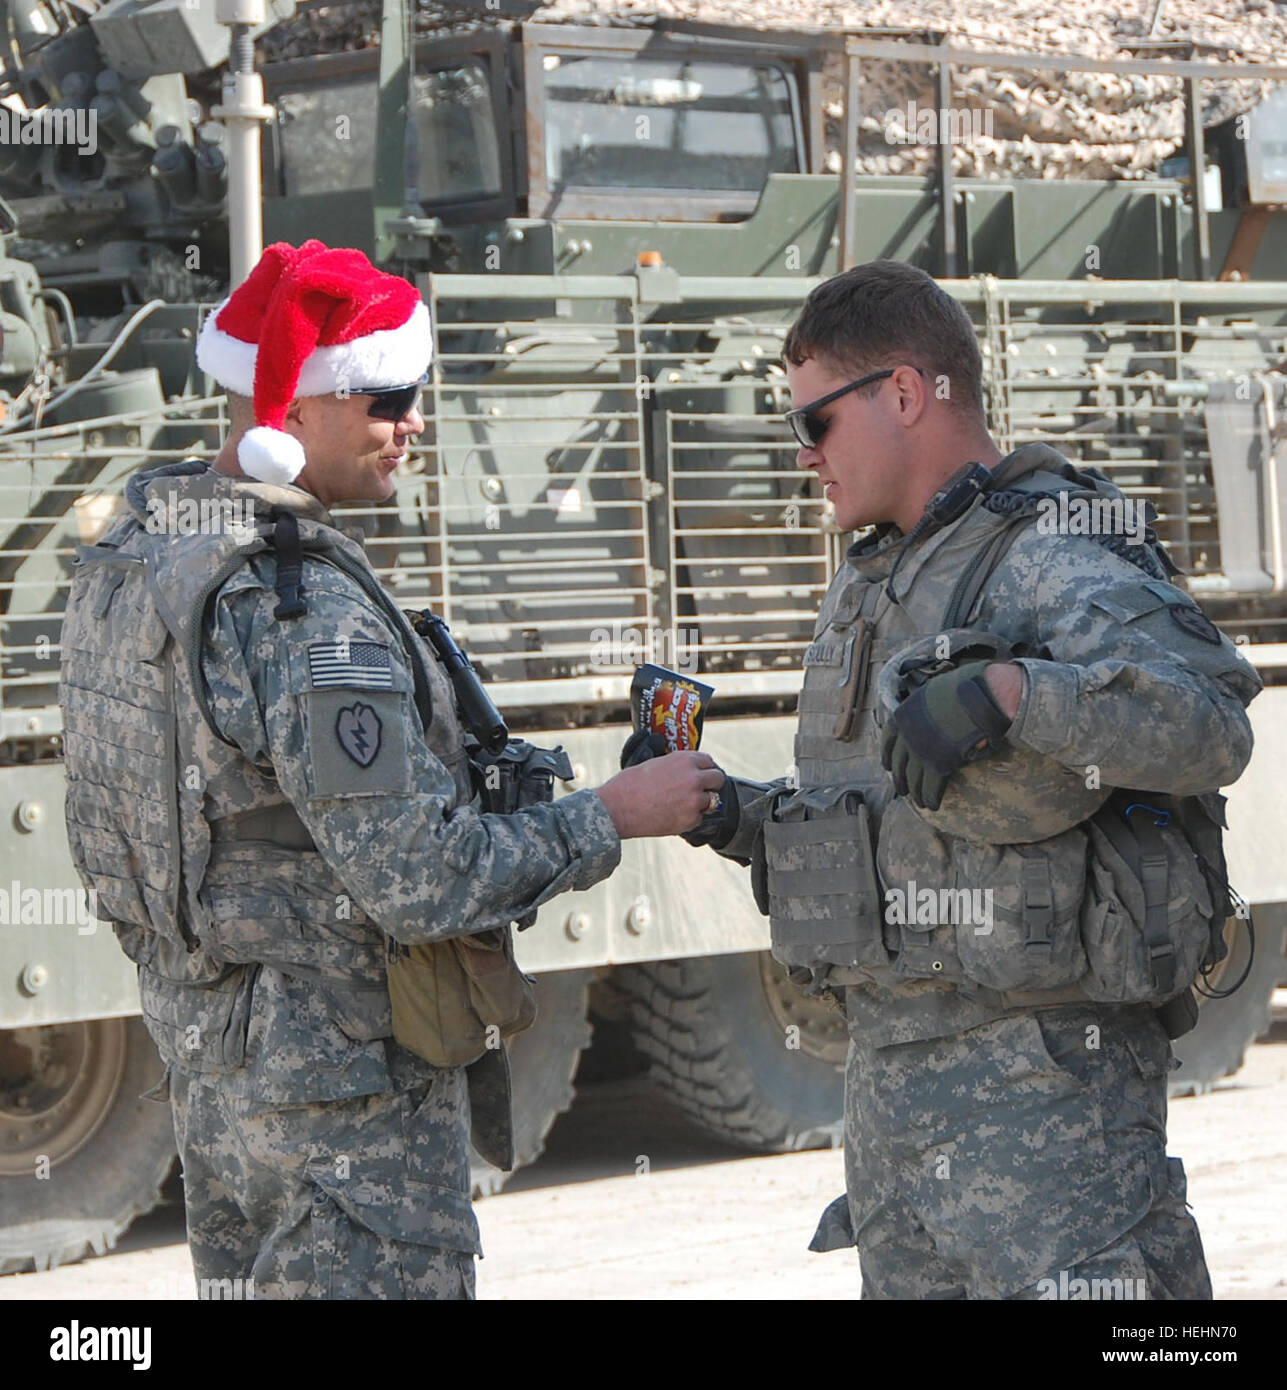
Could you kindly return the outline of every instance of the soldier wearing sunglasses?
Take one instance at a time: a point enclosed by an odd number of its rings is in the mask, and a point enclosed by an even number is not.
[[[845,1083],[846,1193],[824,1212],[812,1249],[859,1248],[864,1298],[1062,1298],[1072,1289],[1108,1289],[1082,1297],[1209,1298],[1212,1292],[1179,1158],[1166,1157],[1166,1083],[1173,1039],[1194,1023],[1189,987],[1229,914],[1227,886],[1197,860],[1181,810],[1241,775],[1253,743],[1244,707],[1261,687],[1254,671],[1181,589],[1154,534],[1062,534],[1040,523],[1042,505],[1066,491],[1069,507],[1122,498],[1105,475],[1074,467],[1046,444],[1027,444],[1004,458],[986,428],[976,333],[964,308],[920,269],[889,260],[856,267],[816,288],[783,346],[793,405],[784,419],[838,529],[857,533],[825,598],[804,662],[793,777],[759,785],[731,779],[722,824],[698,832],[717,852],[750,865],[757,903],[770,917],[773,951],[809,994],[828,993],[845,1013],[851,1041]]]
[[[558,892],[589,888],[616,868],[622,838],[692,830],[724,780],[706,753],[688,753],[623,772],[601,787],[495,814],[480,800],[449,672],[381,585],[360,544],[335,526],[332,505],[385,500],[423,420],[416,403],[432,348],[428,314],[414,286],[375,270],[361,253],[312,243],[270,246],[247,280],[205,323],[197,363],[230,392],[231,431],[213,466],[194,458],[145,471],[128,482],[126,515],[83,554],[65,613],[63,678],[69,840],[74,861],[139,971],[143,1016],[168,1070],[153,1099],[170,1100],[183,1168],[189,1244],[200,1288],[241,1298],[471,1298],[479,1236],[470,1201],[470,1120],[482,1154],[500,1167],[512,1166],[507,1061],[496,1041],[532,1022],[531,1000],[514,959],[510,927]],[[206,534],[167,534],[146,523],[187,501],[236,502],[240,526]]]

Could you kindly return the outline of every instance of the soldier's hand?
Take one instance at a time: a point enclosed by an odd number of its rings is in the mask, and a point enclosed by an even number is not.
[[[882,763],[893,775],[895,791],[925,809],[938,810],[949,779],[965,764],[993,754],[1000,748],[1012,719],[999,707],[984,678],[987,661],[970,662],[933,677],[900,704],[889,720],[882,749]]]
[[[715,807],[704,812],[697,827],[682,834],[683,840],[696,847],[709,845],[721,849],[736,833],[739,822],[739,808],[737,798],[727,794],[727,787]],[[636,730],[627,740],[622,749],[620,765],[623,769],[641,765],[651,759],[668,755],[666,743],[662,734],[645,730]]]
[[[714,808],[726,777],[707,753],[684,751],[651,758],[643,763],[626,768],[598,790],[622,839],[682,833],[693,830],[706,812]]]

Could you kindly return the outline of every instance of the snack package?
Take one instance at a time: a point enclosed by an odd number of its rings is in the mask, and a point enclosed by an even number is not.
[[[714,692],[713,688],[660,666],[647,664],[638,667],[632,682],[630,696],[633,725],[636,730],[646,730],[663,735],[668,752],[694,750],[699,747],[704,714]]]

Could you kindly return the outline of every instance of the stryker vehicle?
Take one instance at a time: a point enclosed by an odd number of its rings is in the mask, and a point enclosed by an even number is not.
[[[1203,79],[1235,70],[1145,58],[1112,69],[1173,72],[1191,91],[1188,177],[1122,182],[954,179],[943,148],[933,179],[856,177],[858,65],[873,58],[937,65],[942,107],[951,106],[951,69],[989,59],[915,40],[664,24],[642,29],[506,23],[414,42],[400,6],[387,2],[381,47],[265,65],[272,115],[263,132],[263,238],[356,245],[415,281],[429,302],[438,337],[422,438],[389,505],[352,511],[400,606],[444,614],[516,733],[570,749],[578,786],[595,786],[616,770],[634,664],[648,659],[698,672],[717,689],[703,743],[730,772],[765,779],[789,774],[800,665],[822,595],[847,543],[798,468],[780,417],[790,402],[778,356],[785,329],[818,279],[859,260],[897,256],[937,273],[978,324],[992,427],[1002,449],[1043,439],[1156,505],[1159,531],[1193,591],[1259,667],[1269,687],[1251,708],[1257,755],[1230,797],[1230,879],[1255,908],[1254,957],[1245,920],[1229,921],[1230,954],[1209,985],[1238,992],[1204,1002],[1197,1029],[1177,1042],[1176,1090],[1200,1092],[1239,1066],[1283,974],[1287,863],[1276,771],[1287,755],[1287,519],[1280,482],[1287,347],[1287,255],[1272,99],[1220,159],[1224,207],[1212,207],[1197,99]],[[137,467],[218,447],[223,402],[191,362],[199,316],[227,287],[224,136],[203,96],[224,53],[201,11],[169,0],[116,0],[94,14],[10,21],[8,85],[28,103],[98,110],[100,152],[3,150],[0,420],[0,796],[0,1271],[43,1266],[105,1249],[156,1197],[175,1156],[168,1107],[138,1100],[161,1070],[139,1015],[135,974],[107,926],[90,920],[64,843],[57,693],[59,623],[75,547],[100,533]],[[772,1153],[839,1143],[846,1034],[839,1015],[799,992],[774,962],[743,871],[678,841],[628,842],[620,871],[589,894],[560,897],[519,940],[519,958],[538,978],[541,1019],[512,1045],[520,1160],[531,1161],[571,1093],[594,1018],[698,1124],[737,1147]],[[849,99],[842,175],[825,172],[822,70],[843,59]],[[992,66],[1075,69],[1088,61],[993,56]],[[243,29],[233,59],[248,67]]]

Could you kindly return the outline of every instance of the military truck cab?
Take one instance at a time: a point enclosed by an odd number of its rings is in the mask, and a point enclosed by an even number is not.
[[[706,26],[668,26],[665,30],[595,29],[535,23],[486,29],[445,40],[420,40],[405,63],[383,49],[267,65],[263,76],[278,117],[264,132],[265,236],[297,239],[326,225],[332,237],[374,252],[388,221],[413,216],[439,219],[444,232],[425,269],[464,269],[459,259],[477,246],[470,227],[504,247],[509,271],[514,247],[523,246],[522,268],[530,274],[563,270],[589,249],[531,235],[530,222],[738,222],[752,217],[771,174],[824,173],[820,89],[823,40],[767,38]],[[347,196],[338,218],[331,198],[340,190]]]

